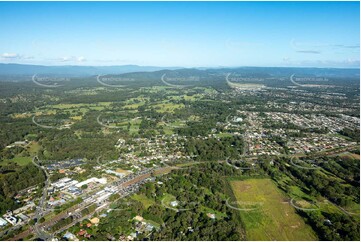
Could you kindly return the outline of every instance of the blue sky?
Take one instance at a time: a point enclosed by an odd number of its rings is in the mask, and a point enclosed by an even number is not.
[[[205,67],[230,66],[303,66],[326,67],[360,67],[360,23],[359,2],[35,2],[0,2],[0,62],[53,65],[123,65],[128,64],[164,66]]]

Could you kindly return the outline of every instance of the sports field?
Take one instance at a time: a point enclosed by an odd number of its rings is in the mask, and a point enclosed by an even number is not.
[[[310,226],[306,225],[302,218],[298,215],[296,213],[295,209],[289,204],[288,200],[270,179],[248,179],[250,180],[238,181],[230,181],[232,189],[237,201],[230,205],[239,207],[241,218],[245,225],[246,235],[246,240],[317,240],[317,236],[313,231]]]

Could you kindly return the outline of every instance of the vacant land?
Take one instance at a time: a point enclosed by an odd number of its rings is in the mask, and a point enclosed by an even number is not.
[[[257,204],[256,209],[240,211],[242,219],[245,225],[247,240],[317,240],[317,237],[310,227],[306,225],[302,218],[296,214],[294,208],[289,204],[288,200],[275,185],[270,179],[249,179],[251,180],[239,181],[231,181],[231,186],[237,201],[233,206],[238,204],[238,206],[241,210],[244,204]]]
[[[32,157],[25,157],[17,156],[11,159],[8,159],[0,163],[1,164],[5,164],[16,163],[21,166],[24,166],[30,163],[32,159],[30,158]]]
[[[145,195],[141,194],[136,194],[132,196],[133,199],[137,201],[141,202],[146,209],[155,203],[154,202],[154,201],[146,197]]]
[[[41,147],[39,143],[34,141],[30,143],[28,147],[28,149],[29,153],[33,156],[37,154],[37,153],[40,149]]]

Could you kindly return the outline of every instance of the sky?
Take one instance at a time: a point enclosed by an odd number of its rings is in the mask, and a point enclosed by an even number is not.
[[[359,2],[0,2],[0,63],[11,63],[53,65],[125,65],[130,64],[146,66],[209,67],[266,66],[325,67],[360,68],[360,9]]]

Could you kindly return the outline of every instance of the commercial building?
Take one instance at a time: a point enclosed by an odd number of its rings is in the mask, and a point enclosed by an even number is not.
[[[91,177],[93,178],[90,178],[82,182],[76,184],[75,186],[79,188],[80,188],[84,185],[86,185],[93,182],[96,183],[105,184],[107,183],[107,179],[105,178],[100,178],[100,179],[95,177]]]

